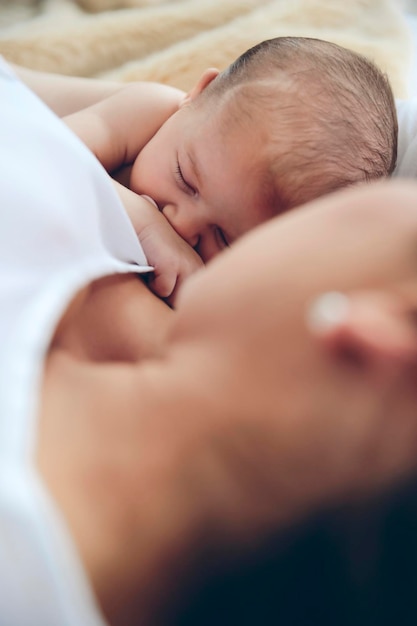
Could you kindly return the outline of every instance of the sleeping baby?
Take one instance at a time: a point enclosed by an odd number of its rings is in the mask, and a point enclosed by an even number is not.
[[[178,287],[185,278],[249,230],[268,219],[341,187],[390,175],[395,167],[397,144],[397,122],[393,95],[387,79],[373,63],[352,51],[322,40],[296,37],[282,37],[265,41],[248,50],[221,73],[213,68],[207,69],[188,94],[174,88],[154,83],[133,83],[107,99],[64,119],[89,147],[114,178],[120,170],[124,173],[115,184],[149,262],[155,269],[150,286],[160,296],[172,303]]]

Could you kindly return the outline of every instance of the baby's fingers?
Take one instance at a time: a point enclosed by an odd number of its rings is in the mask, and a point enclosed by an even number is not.
[[[204,264],[200,257],[193,251],[195,250],[190,249],[193,254],[189,255],[187,259],[183,259],[183,262],[177,273],[177,277],[175,285],[173,290],[168,299],[171,306],[173,306],[181,286],[186,280],[190,276],[204,266]]]
[[[150,274],[148,278],[147,283],[152,292],[159,296],[160,298],[167,299],[170,297],[174,290],[177,282],[177,274],[174,272],[167,272],[167,271],[160,273],[156,270],[153,274]]]

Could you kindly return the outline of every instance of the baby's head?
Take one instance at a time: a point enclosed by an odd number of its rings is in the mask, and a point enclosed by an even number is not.
[[[271,190],[271,202],[275,202],[276,212],[282,212],[331,191],[360,182],[365,182],[389,176],[394,170],[397,153],[397,123],[394,97],[386,76],[369,60],[354,52],[332,43],[316,39],[293,37],[282,37],[262,42],[247,51],[214,80],[208,86],[200,95],[200,104],[205,98],[207,106],[227,104],[228,115],[225,119],[224,132],[237,123],[243,133],[253,125],[263,137],[264,150],[259,171],[265,187]]]
[[[305,38],[285,37],[263,42],[247,51],[223,72],[208,69],[184,100],[184,105],[161,128],[139,154],[132,171],[132,189],[152,197],[173,227],[206,261],[244,233],[267,219],[326,193],[359,182],[388,176],[396,164],[397,126],[394,100],[387,78],[369,61],[355,53],[325,41]]]

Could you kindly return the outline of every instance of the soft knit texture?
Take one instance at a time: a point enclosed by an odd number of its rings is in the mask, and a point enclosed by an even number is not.
[[[85,76],[99,76],[127,81],[142,79],[164,82],[188,90],[206,67],[215,66],[222,69],[246,49],[262,40],[283,35],[308,36],[329,40],[364,54],[376,62],[389,75],[396,97],[408,97],[407,87],[412,56],[411,37],[399,0],[267,0],[121,0],[47,0],[40,3],[35,0],[6,1],[0,7],[0,53],[10,60],[32,68],[66,74]]]

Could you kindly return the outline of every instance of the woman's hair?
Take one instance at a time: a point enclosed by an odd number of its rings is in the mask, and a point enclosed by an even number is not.
[[[284,210],[330,191],[362,181],[369,181],[391,175],[396,163],[398,130],[394,97],[387,77],[370,61],[361,55],[335,44],[317,39],[297,37],[280,37],[262,42],[246,51],[211,83],[205,91],[207,96],[231,103],[230,114],[237,121],[248,128],[258,123],[260,131],[265,133],[265,145],[269,146],[267,166],[262,168],[271,201],[278,204],[278,211]]]

